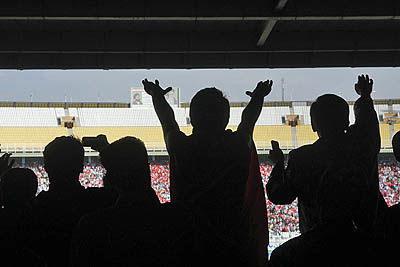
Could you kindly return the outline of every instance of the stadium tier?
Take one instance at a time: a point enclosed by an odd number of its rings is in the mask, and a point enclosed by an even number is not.
[[[48,143],[58,136],[63,136],[68,134],[67,128],[61,127],[46,127],[48,126],[40,127],[12,127],[9,126],[5,127],[0,127],[0,139],[1,147],[2,151],[23,150],[35,150],[44,148]]]
[[[57,117],[60,116],[63,109],[53,108],[32,108],[28,107],[24,108],[2,107],[0,110],[0,125],[3,126],[57,126]]]
[[[70,113],[70,115],[77,116],[79,119],[81,126],[160,126],[160,124],[154,109],[150,108],[121,108],[117,109],[109,108],[79,108],[76,112]],[[187,126],[186,113],[185,115],[186,109],[182,108],[174,108],[175,117],[177,121],[179,126]]]
[[[270,141],[273,140],[278,141],[281,148],[287,150],[293,148],[293,144],[292,131],[290,126],[282,125],[276,125],[272,126],[256,126],[254,130],[253,138],[258,149],[259,148],[271,148]]]
[[[79,138],[101,134],[105,134],[111,142],[125,136],[136,136],[143,140],[148,148],[165,151],[165,146],[161,127],[153,107],[143,106],[131,108],[115,103],[108,106],[103,103],[82,103],[78,104],[70,103],[64,103],[64,108],[50,103],[42,106],[37,104],[18,103],[14,103],[12,107],[3,103],[0,107],[0,143],[3,151],[35,150],[39,150],[57,136],[72,134]],[[270,140],[277,140],[286,152],[296,147],[314,142],[318,137],[311,129],[310,102],[283,102],[265,103],[254,131],[254,140],[258,149],[263,152],[270,148]],[[396,114],[397,117],[400,112],[400,105],[398,100],[380,100],[375,102],[375,108],[381,122],[380,127],[382,148],[391,149],[391,136],[400,129],[400,121],[394,121],[392,117],[390,126],[385,118],[389,114]],[[192,131],[189,118],[189,108],[187,104],[180,108],[173,108],[176,119],[181,130],[189,135]],[[244,107],[232,104],[230,112],[229,128],[235,130],[239,124]],[[354,122],[353,102],[350,102],[350,123]],[[70,129],[64,127],[67,120],[72,120],[72,125],[68,125]],[[294,125],[291,116],[297,117]]]

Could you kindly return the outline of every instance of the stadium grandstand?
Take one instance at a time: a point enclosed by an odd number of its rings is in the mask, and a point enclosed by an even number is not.
[[[48,190],[49,183],[47,174],[43,166],[42,153],[45,146],[57,136],[72,135],[81,139],[86,136],[96,136],[100,134],[105,134],[110,142],[125,136],[136,136],[144,141],[151,159],[151,183],[161,203],[170,201],[169,186],[169,169],[167,153],[160,124],[152,105],[135,106],[128,103],[88,103],[80,102],[70,103],[0,102],[0,131],[1,151],[12,153],[16,160],[17,166],[24,166],[32,169],[38,177],[39,187],[37,191]],[[271,149],[269,140],[278,140],[285,154],[297,147],[314,142],[318,137],[313,131],[311,125],[310,111],[311,101],[294,101],[292,102],[265,102],[262,111],[255,128],[253,136],[260,158],[260,171],[262,175],[264,186],[267,182],[272,168],[265,155]],[[375,100],[375,108],[380,122],[381,146],[381,161],[379,167],[381,191],[390,207],[400,201],[400,166],[393,162],[390,157],[392,151],[391,138],[393,134],[400,130],[400,99],[394,100]],[[289,239],[299,235],[299,220],[296,201],[290,205],[274,205],[267,199],[267,207],[270,237],[269,254],[275,248]],[[102,187],[105,170],[98,162],[98,152],[85,147],[86,163],[79,182],[85,187]],[[189,103],[183,103],[173,107],[176,119],[181,130],[189,135],[192,130],[189,117]],[[242,113],[247,103],[231,103],[230,116],[228,128],[235,130],[240,122]],[[353,123],[355,119],[353,109],[354,102],[349,102],[350,108],[350,122]]]
[[[151,106],[132,106],[127,103],[58,103],[10,102],[0,102],[0,132],[1,148],[3,152],[11,152],[17,157],[40,157],[45,145],[57,136],[64,135],[72,135],[79,138],[101,134],[105,134],[111,142],[125,136],[133,135],[143,139],[151,155],[167,155],[160,124],[154,110]],[[265,102],[254,132],[254,140],[259,153],[264,155],[270,148],[270,140],[278,140],[285,153],[301,145],[313,143],[317,138],[311,127],[310,108],[312,101],[295,101],[291,102]],[[391,152],[391,136],[400,129],[400,99],[396,100],[375,100],[375,106],[380,122],[381,144],[381,152]],[[189,104],[181,104],[180,107],[173,107],[177,122],[183,132],[190,134]],[[235,130],[241,119],[241,115],[246,103],[231,103],[230,118],[228,128]],[[354,122],[353,102],[349,102],[350,108],[350,123]],[[87,149],[87,156],[97,156],[96,152]]]

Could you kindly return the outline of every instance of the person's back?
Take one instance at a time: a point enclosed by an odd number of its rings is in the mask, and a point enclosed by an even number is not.
[[[3,264],[11,264],[10,262],[16,265],[24,265],[29,264],[33,266],[39,266],[43,264],[39,258],[26,248],[27,237],[30,230],[27,220],[29,221],[31,215],[29,202],[34,198],[37,190],[38,181],[36,176],[32,170],[23,168],[13,168],[5,172],[0,179],[0,194],[1,198],[0,219],[0,253]]]
[[[371,207],[370,198],[374,198],[373,202],[382,204],[383,199],[378,190],[378,171],[374,172],[380,145],[379,129],[376,114],[373,108],[372,101],[369,94],[361,97],[355,104],[356,114],[356,123],[349,127],[348,116],[349,112],[347,103],[339,97],[332,95],[325,95],[318,98],[311,108],[311,115],[314,129],[320,137],[314,144],[304,146],[289,152],[289,162],[284,174],[283,169],[283,161],[277,162],[267,186],[267,193],[270,200],[276,204],[289,204],[297,197],[299,197],[300,228],[302,233],[308,231],[318,222],[316,216],[318,210],[317,195],[320,191],[321,180],[329,167],[331,172],[336,169],[338,173],[349,170],[349,164],[360,171],[363,181],[346,181],[350,184],[356,182],[363,195],[363,201],[369,201],[369,205],[358,218],[353,218],[360,229],[373,232],[378,214],[369,214],[377,208]]]
[[[382,250],[382,254],[384,253],[390,256],[386,258],[388,264],[397,264],[397,259],[396,255],[398,246],[398,243],[400,239],[400,203],[398,203],[388,208],[385,218],[385,243]],[[398,165],[400,161],[400,131],[393,136],[392,141],[393,153],[396,161]]]
[[[356,115],[356,123],[349,127],[348,112],[348,104],[340,97],[333,95],[323,95],[314,102],[311,108],[312,128],[318,133],[319,138],[314,144],[301,147],[290,152],[288,166],[284,169],[283,154],[279,149],[274,149],[271,153],[271,157],[275,164],[266,188],[269,199],[275,204],[289,204],[298,196],[299,217],[301,236],[293,240],[289,241],[271,256],[271,261],[278,263],[279,259],[289,255],[290,249],[302,251],[303,255],[297,254],[299,260],[307,259],[307,254],[319,247],[319,242],[324,242],[326,246],[325,250],[320,251],[320,255],[329,255],[335,258],[336,244],[343,238],[352,236],[350,244],[368,245],[362,249],[372,249],[372,239],[382,231],[377,223],[386,205],[379,191],[377,178],[378,172],[374,172],[380,145],[378,122],[370,95],[372,88],[372,84],[367,75],[366,79],[360,77],[355,89],[361,96],[355,105]],[[348,254],[344,254],[335,260],[345,263],[343,255],[348,255],[352,259],[362,251],[355,247],[349,246]],[[363,238],[369,242],[359,242]],[[292,261],[296,261],[296,257],[292,257]]]
[[[113,206],[85,216],[80,220],[73,243],[72,266],[100,265],[111,266],[176,266],[183,254],[179,254],[181,244],[176,243],[184,231],[186,226],[180,213],[169,204],[161,205],[150,183],[150,168],[148,162],[146,149],[140,140],[133,137],[125,137],[102,149],[100,153],[101,161],[107,172],[105,178],[108,182],[118,193],[118,199]]]
[[[67,266],[69,262],[70,240],[71,242],[72,232],[79,219],[85,214],[112,204],[115,198],[111,192],[103,189],[84,189],[79,182],[79,176],[83,168],[84,152],[83,147],[80,141],[72,137],[58,137],[46,146],[44,153],[44,166],[49,176],[50,185],[48,191],[43,191],[32,201],[33,228],[30,242],[30,246],[38,254],[46,259],[48,266]]]
[[[181,203],[192,208],[194,229],[196,229],[195,246],[200,259],[199,264],[238,264],[242,261],[247,264],[252,261],[262,264],[265,255],[261,255],[250,257],[247,250],[253,250],[248,243],[249,233],[245,231],[249,223],[244,210],[247,194],[250,168],[258,164],[258,160],[250,161],[254,148],[252,138],[253,129],[260,113],[264,98],[271,90],[272,82],[268,81],[259,83],[253,93],[247,92],[252,98],[242,114],[242,120],[235,132],[226,129],[229,119],[230,108],[228,100],[224,97],[221,91],[215,88],[206,88],[201,90],[192,98],[190,106],[190,118],[193,129],[193,133],[189,137],[180,131],[172,110],[163,96],[170,89],[162,90],[158,84],[157,80],[155,84],[143,80],[146,92],[152,95],[153,104],[162,125],[166,144],[170,159],[170,165],[171,201]],[[256,183],[261,194],[258,201],[263,201],[263,207],[259,206],[260,212],[264,214],[262,221],[266,231],[265,201],[260,178]],[[256,238],[263,239],[264,245],[268,238],[266,234]]]

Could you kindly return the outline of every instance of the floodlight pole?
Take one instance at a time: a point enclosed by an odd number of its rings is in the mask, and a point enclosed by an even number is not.
[[[284,102],[284,78],[281,78],[281,83],[282,97],[282,102]]]

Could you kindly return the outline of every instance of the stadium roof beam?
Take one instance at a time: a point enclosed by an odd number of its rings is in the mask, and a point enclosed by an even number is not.
[[[400,20],[400,15],[337,15],[329,16],[307,15],[290,16],[280,15],[282,16],[274,15],[269,16],[196,16],[175,16],[171,17],[167,16],[134,16],[136,17],[122,16],[119,17],[115,16],[0,16],[0,20],[32,21],[129,21],[203,21],[276,21],[360,21],[383,20]]]
[[[22,69],[31,68],[53,69],[88,68],[210,68],[297,67],[400,66],[400,2],[396,0],[367,1],[363,0],[317,0],[297,1],[279,0],[217,1],[213,0],[159,1],[96,0],[85,1],[45,0],[38,1],[24,0],[2,0],[0,11],[0,68]]]
[[[258,41],[257,42],[257,46],[263,46],[271,33],[274,27],[277,22],[277,20],[273,19],[266,21],[262,32]],[[289,0],[279,0],[275,8],[275,11],[279,12],[280,11],[284,8],[288,1]]]
[[[316,32],[274,32],[274,38],[262,47],[255,47],[257,36],[252,32],[199,32],[195,33],[179,32],[155,32],[151,33],[126,31],[120,32],[95,32],[91,31],[71,32],[28,31],[22,32],[0,31],[0,36],[4,37],[0,45],[0,53],[21,53],[40,54],[63,53],[112,54],[148,54],[195,53],[199,54],[210,53],[218,54],[223,53],[245,53],[254,54],[277,53],[326,52],[350,52],[354,51],[365,52],[372,51],[381,52],[400,51],[400,32],[382,31],[376,32],[365,31],[355,32],[320,31]]]

